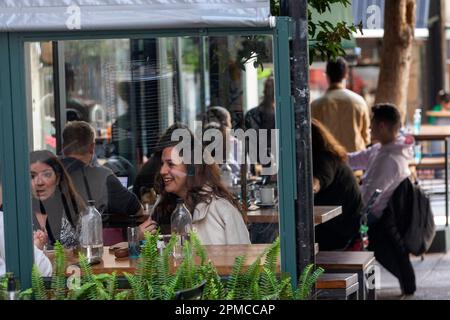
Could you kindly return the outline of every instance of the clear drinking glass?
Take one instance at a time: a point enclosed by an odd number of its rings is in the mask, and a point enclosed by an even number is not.
[[[139,257],[140,253],[140,243],[139,239],[138,234],[139,227],[135,226],[137,227],[128,227],[127,230],[127,235],[129,254],[129,258],[132,259],[136,259]]]

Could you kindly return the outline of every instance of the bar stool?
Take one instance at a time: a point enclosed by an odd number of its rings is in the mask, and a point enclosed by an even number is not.
[[[375,281],[376,273],[374,252],[365,252],[329,251],[320,251],[316,257],[316,264],[321,267],[327,272],[340,273],[355,273],[358,275],[359,291],[359,300],[376,300]]]
[[[359,296],[359,288],[358,277],[357,273],[325,273],[321,275],[316,284],[317,296],[319,300],[358,300]]]

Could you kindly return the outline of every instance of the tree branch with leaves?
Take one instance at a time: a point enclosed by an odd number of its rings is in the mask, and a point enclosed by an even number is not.
[[[317,11],[319,15],[331,11],[334,4],[341,4],[344,8],[351,5],[350,0],[310,0],[308,3],[308,24],[309,46],[309,60],[311,64],[317,57],[324,61],[331,59],[335,59],[339,56],[345,56],[345,51],[342,44],[342,40],[351,40],[353,34],[359,32],[362,34],[362,20],[359,24],[349,23],[342,21],[334,24],[326,20],[313,21],[312,16],[313,10]],[[267,51],[263,36],[250,36],[243,43],[242,48],[239,53],[240,60],[238,62],[241,69],[245,70],[245,63],[252,59],[255,67],[263,67],[263,63],[267,56]],[[276,16],[280,16],[280,0],[270,0],[271,15]]]

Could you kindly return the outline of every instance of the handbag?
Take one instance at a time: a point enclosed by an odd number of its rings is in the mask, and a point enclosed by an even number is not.
[[[358,233],[360,234],[350,241],[349,245],[346,247],[345,251],[367,251],[369,244],[369,239],[368,235],[369,227],[368,218],[377,199],[382,192],[380,189],[376,189],[370,198],[367,204],[361,213],[360,224]]]

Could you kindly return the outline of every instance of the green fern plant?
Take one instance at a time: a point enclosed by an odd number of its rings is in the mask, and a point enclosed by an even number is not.
[[[164,289],[162,299],[173,299],[177,291],[193,288],[201,284],[204,280],[202,270],[205,265],[206,257],[206,253],[195,233],[191,233],[188,240],[184,243],[182,251],[183,258],[174,275],[169,273],[168,278],[167,285],[164,285],[160,288]],[[173,248],[177,240],[175,235],[172,235],[171,240],[172,243],[169,242],[167,254],[169,252],[173,252]],[[160,257],[165,264],[167,260],[164,254]],[[198,256],[200,260],[200,264],[197,264],[196,259]]]
[[[32,288],[33,296],[35,300],[46,300],[48,299],[48,295],[46,290],[45,287],[43,279],[36,265],[33,265],[32,270]]]
[[[86,256],[80,252],[79,255],[79,263],[82,274],[80,287],[71,289],[68,294],[68,299],[78,300],[82,300],[86,299],[91,300],[111,300],[115,298],[117,287],[117,278],[115,273],[111,274],[104,274],[94,275],[91,265],[90,265]]]
[[[205,285],[203,295],[203,299],[208,300],[221,300],[225,299],[226,295],[225,291],[225,287],[214,265],[213,265],[210,260],[207,264],[200,267],[200,271],[202,276],[205,282]]]
[[[197,283],[198,278],[196,275],[198,269],[195,262],[192,245],[191,246],[192,240],[190,241],[186,241],[182,249],[183,255],[183,259],[179,269],[178,268],[176,274],[179,273],[180,275],[180,280],[176,288],[180,290],[194,287]]]
[[[137,275],[130,274],[128,273],[123,273],[126,278],[131,288],[131,298],[135,300],[145,300],[148,298],[147,291],[145,284],[140,281],[139,280]]]
[[[281,291],[285,291],[286,283],[284,279],[282,285],[277,277],[277,261],[279,256],[280,244],[279,238],[274,243],[269,246],[264,252],[260,254],[250,266],[244,272],[243,268],[246,258],[244,257],[237,257],[230,276],[226,286],[226,299],[278,299]],[[264,265],[261,267],[261,262],[264,257]],[[286,293],[284,296],[288,296]]]
[[[0,276],[0,300],[5,300],[6,298],[7,282],[7,278],[6,276],[2,276],[1,278]]]
[[[124,290],[120,292],[119,292],[115,295],[114,300],[129,300],[130,296],[130,291],[128,290]]]
[[[279,289],[277,275],[277,261],[279,256],[280,248],[280,240],[278,236],[277,238],[260,256],[265,256],[265,260],[261,275],[261,281],[260,279],[261,287],[261,299],[274,299],[274,295],[277,296]]]
[[[65,273],[66,263],[66,259],[64,251],[64,248],[59,241],[56,241],[55,246],[55,255],[51,285],[52,292],[54,299],[59,300],[64,300],[66,297],[66,277]]]
[[[280,249],[280,242],[279,238],[258,256],[252,264],[245,270],[246,256],[237,256],[228,280],[223,281],[211,261],[207,261],[206,252],[196,234],[192,233],[183,248],[183,257],[180,261],[176,272],[172,273],[172,253],[177,240],[174,234],[165,248],[160,252],[158,245],[159,234],[153,235],[146,233],[145,238],[146,242],[142,249],[141,254],[135,274],[124,273],[131,289],[119,290],[117,274],[94,274],[92,268],[83,254],[79,253],[79,264],[82,272],[81,287],[65,289],[65,257],[63,248],[58,242],[55,247],[55,256],[54,271],[51,283],[51,290],[46,290],[43,279],[35,265],[32,271],[32,288],[21,292],[21,298],[33,298],[38,300],[51,298],[58,299],[120,300],[131,299],[142,300],[161,299],[165,300],[174,298],[177,292],[195,287],[204,282],[203,299],[310,299],[312,288],[323,271],[322,267],[315,269],[314,265],[307,266],[303,271],[296,289],[292,288],[290,275],[278,275],[277,265]],[[6,290],[6,283],[4,279],[0,283],[0,289]]]
[[[277,262],[280,252],[280,239],[278,236],[277,238],[269,247],[265,249],[261,256],[266,256],[265,260],[264,267],[273,272],[277,272],[276,268],[277,266]]]
[[[94,283],[93,273],[92,268],[87,258],[84,254],[80,252],[79,255],[79,264],[81,269],[82,275],[81,280],[81,284],[90,283]]]
[[[169,254],[167,250],[163,250],[163,258],[160,257],[158,246],[159,232],[153,235],[149,233],[145,233],[145,243],[142,248],[135,275],[125,274],[126,277],[130,284],[131,288],[130,297],[137,300],[146,299],[160,299],[162,295],[161,286],[169,281],[170,269],[169,258]],[[125,294],[120,295],[125,297]]]
[[[62,300],[66,299],[66,279],[65,275],[66,259],[63,247],[58,240],[55,244],[55,252],[53,270],[51,281],[51,290],[46,290],[43,278],[36,265],[33,265],[32,270],[32,287],[19,293],[19,299],[29,299],[33,298],[36,300],[44,300],[51,299]]]
[[[295,298],[301,300],[305,300],[310,298],[313,286],[314,286],[320,276],[324,271],[324,269],[320,267],[314,269],[315,266],[312,264],[308,264],[304,269],[300,277],[298,287],[294,295]]]
[[[154,235],[147,233],[145,235],[145,243],[141,251],[140,260],[138,264],[137,272],[136,273],[141,281],[147,282],[151,282],[156,273],[155,266],[157,262],[159,256],[158,247],[157,248],[159,233]]]
[[[224,295],[225,299],[250,299],[259,300],[297,299],[304,300],[310,298],[313,287],[324,270],[320,268],[315,269],[313,264],[307,266],[303,271],[299,280],[298,287],[294,289],[291,283],[291,277],[288,275],[278,275],[277,264],[280,251],[280,240],[278,237],[263,253],[259,255],[255,261],[244,271],[245,256],[241,256],[237,257],[230,276],[225,287],[226,294]],[[216,290],[214,286],[210,287],[206,286],[206,297]],[[264,257],[264,265],[261,267],[261,262]]]
[[[110,296],[109,300],[114,300],[117,293],[118,285],[118,281],[116,272],[113,272],[113,273],[107,282],[106,288],[109,298]]]
[[[91,300],[114,300],[116,293],[118,285],[116,271],[111,274],[101,274],[93,276],[95,285],[93,288],[93,293],[91,296]]]
[[[207,258],[206,251],[200,240],[196,234],[197,233],[192,232],[190,235],[190,240],[192,247],[194,256],[196,256],[200,257],[200,265],[205,265],[206,263]]]
[[[169,295],[168,288],[164,287],[170,283],[173,277],[170,266],[171,264],[171,256],[177,241],[176,237],[172,236],[168,243],[162,251],[162,253],[157,259],[157,264],[156,275],[152,282],[154,292],[157,299],[162,299]]]
[[[68,294],[68,299],[71,300],[87,300],[92,298],[92,292],[96,284],[91,282],[87,282],[83,284],[78,288],[70,290]]]
[[[257,300],[261,299],[260,281],[261,269],[261,256],[255,260],[245,273],[242,279],[243,281],[239,285],[244,289],[246,286],[247,290],[242,290],[242,294],[237,297],[243,299],[257,299]]]
[[[291,277],[286,275],[282,275],[281,277],[280,284],[278,288],[278,292],[277,292],[279,301],[280,300],[291,300],[294,298],[294,294],[291,282]]]
[[[242,272],[244,264],[246,260],[246,256],[242,255],[235,258],[235,262],[232,269],[229,279],[226,284],[226,288],[227,292],[226,297],[227,300],[233,300],[240,296],[240,291],[241,293],[243,289],[240,285],[241,281],[242,282],[241,278],[243,277]]]

